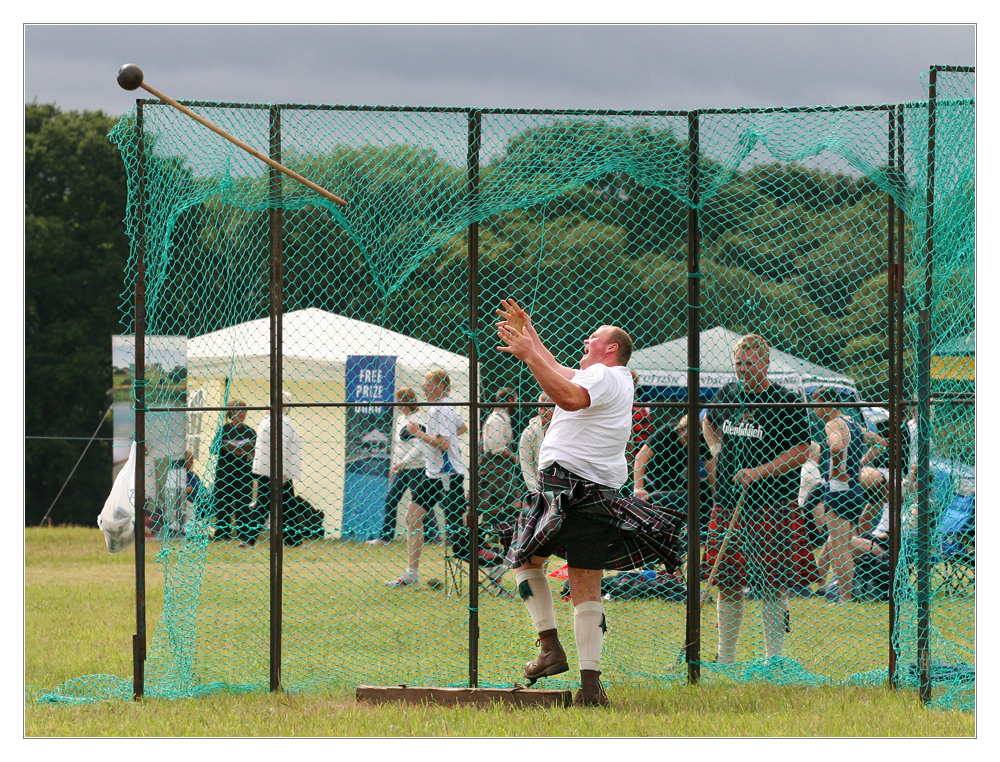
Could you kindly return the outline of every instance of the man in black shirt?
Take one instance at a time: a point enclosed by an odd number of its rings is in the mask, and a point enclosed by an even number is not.
[[[219,434],[217,467],[213,491],[216,518],[214,540],[230,539],[232,531],[230,523],[252,499],[252,460],[256,435],[254,429],[245,423],[247,403],[242,400],[235,400],[227,410],[225,422]]]
[[[670,505],[686,513],[688,473],[687,469],[688,419],[685,414],[673,425],[664,427],[655,432],[641,447],[635,459],[633,471],[634,493],[636,497],[660,505]],[[707,479],[703,479],[701,485],[702,505],[704,509],[701,523],[703,533],[707,528],[711,504]],[[699,458],[706,464],[712,456],[699,427],[695,427],[699,441]]]
[[[732,527],[733,535],[719,564],[716,577],[719,590],[717,662],[734,662],[744,607],[743,588],[751,585],[762,594],[765,649],[768,659],[783,651],[785,628],[785,597],[788,586],[809,586],[819,579],[814,559],[810,553],[797,501],[801,467],[807,458],[810,442],[810,429],[806,409],[783,405],[803,401],[786,389],[768,381],[769,347],[762,337],[749,333],[737,342],[734,352],[737,381],[726,385],[712,402],[735,403],[731,408],[710,408],[703,425],[705,440],[716,458],[714,501],[705,565],[712,569],[736,508],[740,505],[740,515]],[[772,403],[767,407],[747,407],[746,403]]]

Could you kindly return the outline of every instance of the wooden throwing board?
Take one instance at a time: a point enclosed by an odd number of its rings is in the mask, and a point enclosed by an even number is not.
[[[507,689],[493,688],[457,688],[393,686],[362,686],[356,687],[356,697],[359,702],[378,704],[398,702],[414,704],[427,703],[445,706],[454,706],[460,704],[486,705],[496,703],[512,706],[552,706],[566,708],[572,706],[572,692],[568,690],[539,690],[520,687]]]

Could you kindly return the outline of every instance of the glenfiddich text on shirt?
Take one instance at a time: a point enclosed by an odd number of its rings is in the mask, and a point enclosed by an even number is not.
[[[727,419],[723,425],[723,430],[724,434],[735,436],[749,437],[758,439],[762,439],[764,435],[762,424],[745,421],[741,421],[738,425],[734,425]]]

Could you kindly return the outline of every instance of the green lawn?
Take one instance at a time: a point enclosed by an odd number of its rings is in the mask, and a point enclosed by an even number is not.
[[[700,686],[687,686],[675,661],[683,635],[684,607],[659,601],[615,601],[608,604],[607,683],[614,705],[611,711],[362,706],[353,701],[355,685],[462,685],[467,679],[468,610],[465,598],[434,589],[388,590],[381,583],[400,570],[402,550],[397,543],[381,549],[347,543],[320,542],[286,551],[282,694],[268,694],[267,547],[241,550],[227,543],[211,543],[206,550],[173,548],[164,558],[177,602],[169,639],[162,626],[151,639],[147,678],[150,685],[220,684],[250,693],[221,692],[198,698],[76,705],[27,702],[25,736],[214,735],[403,736],[974,736],[973,713],[926,711],[912,692],[858,687],[805,687],[734,683],[707,672]],[[31,696],[87,674],[131,678],[131,637],[135,629],[133,552],[109,556],[97,528],[25,529],[25,677]],[[843,607],[832,609],[817,599],[794,600],[787,654],[812,674],[835,680],[884,665],[883,604],[856,604],[848,621]],[[480,606],[480,685],[511,685],[535,646],[521,601],[483,595]],[[164,607],[163,564],[153,558],[161,546],[148,544],[148,624],[152,636]],[[759,649],[756,615],[751,604],[741,651]],[[424,576],[444,576],[439,547],[427,551]],[[706,651],[714,648],[714,609],[706,607],[703,623]],[[556,600],[562,630],[572,632],[570,605]],[[546,687],[576,687],[569,679]],[[175,652],[191,658],[176,660],[165,658]]]

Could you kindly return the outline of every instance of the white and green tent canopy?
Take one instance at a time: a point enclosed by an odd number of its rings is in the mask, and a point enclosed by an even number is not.
[[[638,374],[639,386],[675,390],[680,394],[686,389],[688,364],[687,336],[639,350],[634,353],[628,366]],[[733,350],[742,334],[718,326],[700,332],[700,384],[703,392],[719,389],[728,382],[735,379]],[[791,354],[772,348],[770,352],[769,380],[793,389],[804,389],[808,386],[832,385],[855,391],[855,385],[852,379],[840,373]]]

